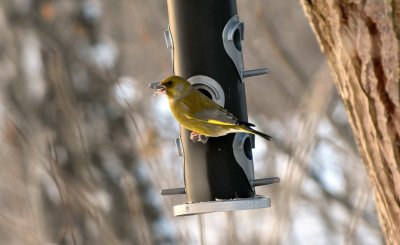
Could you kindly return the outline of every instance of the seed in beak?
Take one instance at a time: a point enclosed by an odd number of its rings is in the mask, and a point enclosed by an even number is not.
[[[166,86],[161,84],[159,84],[155,86],[155,89],[158,91],[165,91],[166,90]]]
[[[149,84],[149,87],[153,89],[157,90],[154,95],[165,94],[166,90],[166,86],[160,83],[156,82],[153,82]]]
[[[156,89],[156,86],[160,83],[158,82],[153,82],[149,83],[149,88],[154,89]]]

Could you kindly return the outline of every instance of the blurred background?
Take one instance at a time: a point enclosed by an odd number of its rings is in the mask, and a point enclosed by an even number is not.
[[[178,135],[178,125],[171,116],[166,99],[161,96],[154,97],[147,83],[160,80],[172,73],[170,52],[166,47],[163,34],[168,24],[166,1],[124,0],[1,0],[0,6],[0,244],[384,244],[376,215],[371,189],[354,141],[344,108],[337,93],[328,67],[298,2],[286,0],[237,0],[239,16],[245,24],[244,59],[246,68],[268,67],[271,71],[267,76],[246,79],[247,101],[250,121],[255,123],[260,130],[274,136],[274,140],[267,143],[257,137],[254,159],[256,178],[279,176],[282,183],[258,188],[256,193],[272,198],[272,208],[265,209],[173,218],[172,206],[186,202],[184,196],[160,196],[160,189],[183,186],[183,159],[178,156],[174,140]]]

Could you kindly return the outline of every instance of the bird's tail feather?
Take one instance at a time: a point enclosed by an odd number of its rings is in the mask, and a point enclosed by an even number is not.
[[[260,136],[269,141],[273,138],[272,136],[268,135],[254,129],[247,126],[246,128],[246,126],[242,128],[246,131],[246,132],[254,134]]]
[[[238,125],[242,125],[246,127],[254,127],[255,125],[254,124],[243,121],[238,120],[237,123]]]

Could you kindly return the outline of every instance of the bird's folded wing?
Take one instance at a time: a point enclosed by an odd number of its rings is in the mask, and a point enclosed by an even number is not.
[[[241,121],[237,119],[234,115],[224,108],[220,106],[216,103],[201,93],[196,90],[196,91],[192,93],[184,99],[181,103],[185,105],[188,110],[186,110],[185,116],[190,119],[205,122],[212,124],[219,125],[239,125],[254,126],[253,124]],[[192,109],[196,107],[196,110]],[[201,108],[201,110],[198,109]]]
[[[237,118],[229,112],[223,108],[222,107],[220,108],[208,110],[203,110],[199,112],[194,113],[187,116],[191,119],[207,122],[212,124],[223,125],[235,125],[239,124],[239,122]]]

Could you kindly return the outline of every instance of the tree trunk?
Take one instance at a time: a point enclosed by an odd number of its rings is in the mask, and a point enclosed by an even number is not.
[[[399,49],[400,27],[400,0],[389,1],[369,0],[363,1],[301,0],[304,10],[333,71],[337,86],[345,105],[359,150],[364,161],[375,196],[378,215],[385,238],[387,244],[398,244],[400,240],[400,118],[399,95]]]

